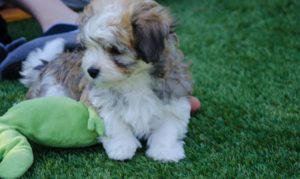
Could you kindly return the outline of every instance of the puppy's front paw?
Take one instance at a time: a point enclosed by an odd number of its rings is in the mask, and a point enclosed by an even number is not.
[[[110,159],[119,160],[124,160],[131,159],[134,155],[136,151],[137,148],[142,146],[141,145],[140,142],[135,138],[102,138],[100,139],[103,144],[105,150],[107,154]]]
[[[146,153],[147,155],[155,160],[157,160],[167,162],[177,162],[182,159],[186,157],[185,156],[183,145],[183,142],[177,142],[173,144],[175,145],[165,146],[167,145],[154,145],[150,146]]]

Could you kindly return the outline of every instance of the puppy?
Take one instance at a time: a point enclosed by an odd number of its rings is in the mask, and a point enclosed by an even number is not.
[[[139,139],[146,139],[148,148],[146,154],[155,160],[176,162],[185,157],[183,142],[190,116],[190,107],[188,96],[191,95],[192,87],[191,78],[183,61],[183,55],[177,48],[177,39],[174,29],[174,24],[167,10],[154,1],[148,0],[93,0],[85,9],[80,18],[80,29],[79,40],[84,48],[69,52],[64,52],[64,43],[62,39],[57,39],[47,44],[43,50],[39,49],[31,53],[23,65],[21,82],[29,87],[28,98],[58,95],[68,96],[77,100],[83,101],[94,108],[104,120],[106,135],[100,139],[109,158],[117,160],[131,159],[141,145]]]

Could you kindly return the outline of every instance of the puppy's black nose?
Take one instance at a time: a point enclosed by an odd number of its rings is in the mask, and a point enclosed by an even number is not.
[[[99,69],[91,67],[92,68],[90,68],[87,70],[89,74],[92,78],[96,78],[98,75],[100,71]]]

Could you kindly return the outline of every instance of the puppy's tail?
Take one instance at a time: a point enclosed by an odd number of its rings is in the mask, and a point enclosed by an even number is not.
[[[20,82],[24,84],[25,86],[30,87],[38,78],[40,74],[42,69],[51,61],[56,59],[60,53],[61,54],[64,50],[64,47],[65,43],[64,39],[60,38],[51,41],[47,43],[46,44],[43,49],[39,48],[31,52],[23,63],[22,66],[22,71],[19,73],[22,75],[22,79],[20,79]]]

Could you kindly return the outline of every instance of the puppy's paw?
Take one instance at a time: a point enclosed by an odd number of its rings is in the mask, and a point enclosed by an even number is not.
[[[154,145],[150,146],[146,153],[147,155],[155,160],[157,160],[165,162],[177,162],[182,159],[186,157],[185,156],[183,145],[183,142],[177,142],[173,144],[175,145],[165,146],[167,145]]]
[[[131,137],[133,138],[102,138],[100,139],[103,144],[105,150],[107,154],[110,159],[119,160],[124,160],[131,159],[134,155],[136,151],[137,148],[142,146],[141,145],[140,142],[135,138]]]

